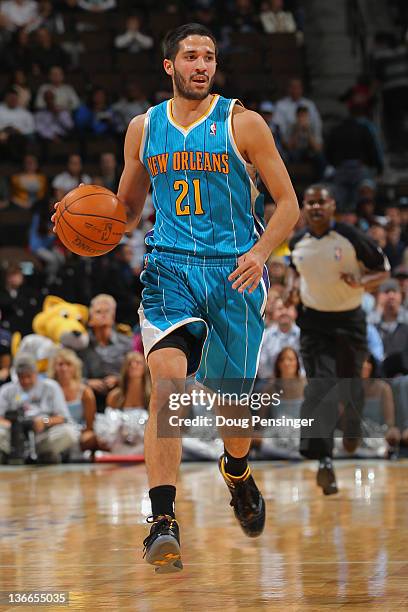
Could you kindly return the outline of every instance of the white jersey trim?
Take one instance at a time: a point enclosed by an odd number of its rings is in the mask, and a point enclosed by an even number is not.
[[[181,124],[177,123],[172,114],[172,99],[168,100],[166,106],[166,110],[167,118],[170,124],[176,129],[185,137],[195,128],[202,124],[203,122],[207,120],[214,110],[220,98],[219,94],[214,94],[214,97],[205,113],[195,121],[188,126],[182,126]]]
[[[145,150],[146,142],[148,134],[148,132],[150,128],[150,114],[151,108],[149,108],[146,113],[146,115],[144,121],[143,128],[142,137],[139,149],[139,158],[142,164],[144,165],[144,161],[143,161]]]
[[[246,169],[247,164],[248,164],[241,154],[236,143],[233,133],[232,120],[233,109],[237,103],[242,106],[242,103],[236,98],[231,100],[228,113],[227,126],[228,124],[228,134],[230,143],[234,151],[238,158]]]

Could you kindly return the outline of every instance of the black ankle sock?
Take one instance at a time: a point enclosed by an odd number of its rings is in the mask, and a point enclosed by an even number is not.
[[[234,457],[228,453],[228,452],[224,447],[224,466],[226,473],[232,476],[238,477],[242,476],[245,472],[248,466],[248,459],[249,451],[245,456],[238,458]]]
[[[176,487],[172,485],[160,485],[162,486],[157,486],[149,490],[149,495],[151,502],[152,512],[154,518],[160,515],[169,515],[175,518],[175,513],[174,506],[176,494]]]

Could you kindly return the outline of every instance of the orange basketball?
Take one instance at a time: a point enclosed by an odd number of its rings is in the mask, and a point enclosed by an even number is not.
[[[126,214],[124,206],[114,193],[104,187],[93,185],[82,185],[69,192],[61,201],[57,209],[55,223],[56,233],[63,244],[70,250],[79,255],[94,257],[108,253],[120,242],[124,233],[126,224]]]

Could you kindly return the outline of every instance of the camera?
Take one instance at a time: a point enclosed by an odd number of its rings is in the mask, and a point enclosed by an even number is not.
[[[10,439],[11,447],[9,461],[10,464],[25,464],[26,448],[26,442],[29,432],[33,430],[33,419],[25,416],[25,412],[24,405],[20,405],[15,409],[6,411],[5,416],[11,423]]]

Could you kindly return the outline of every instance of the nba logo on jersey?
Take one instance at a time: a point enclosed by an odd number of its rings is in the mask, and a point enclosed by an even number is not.
[[[341,261],[342,255],[342,249],[340,247],[336,247],[335,250],[335,260],[337,261]]]
[[[216,135],[217,127],[215,122],[213,122],[210,126],[210,135]]]

